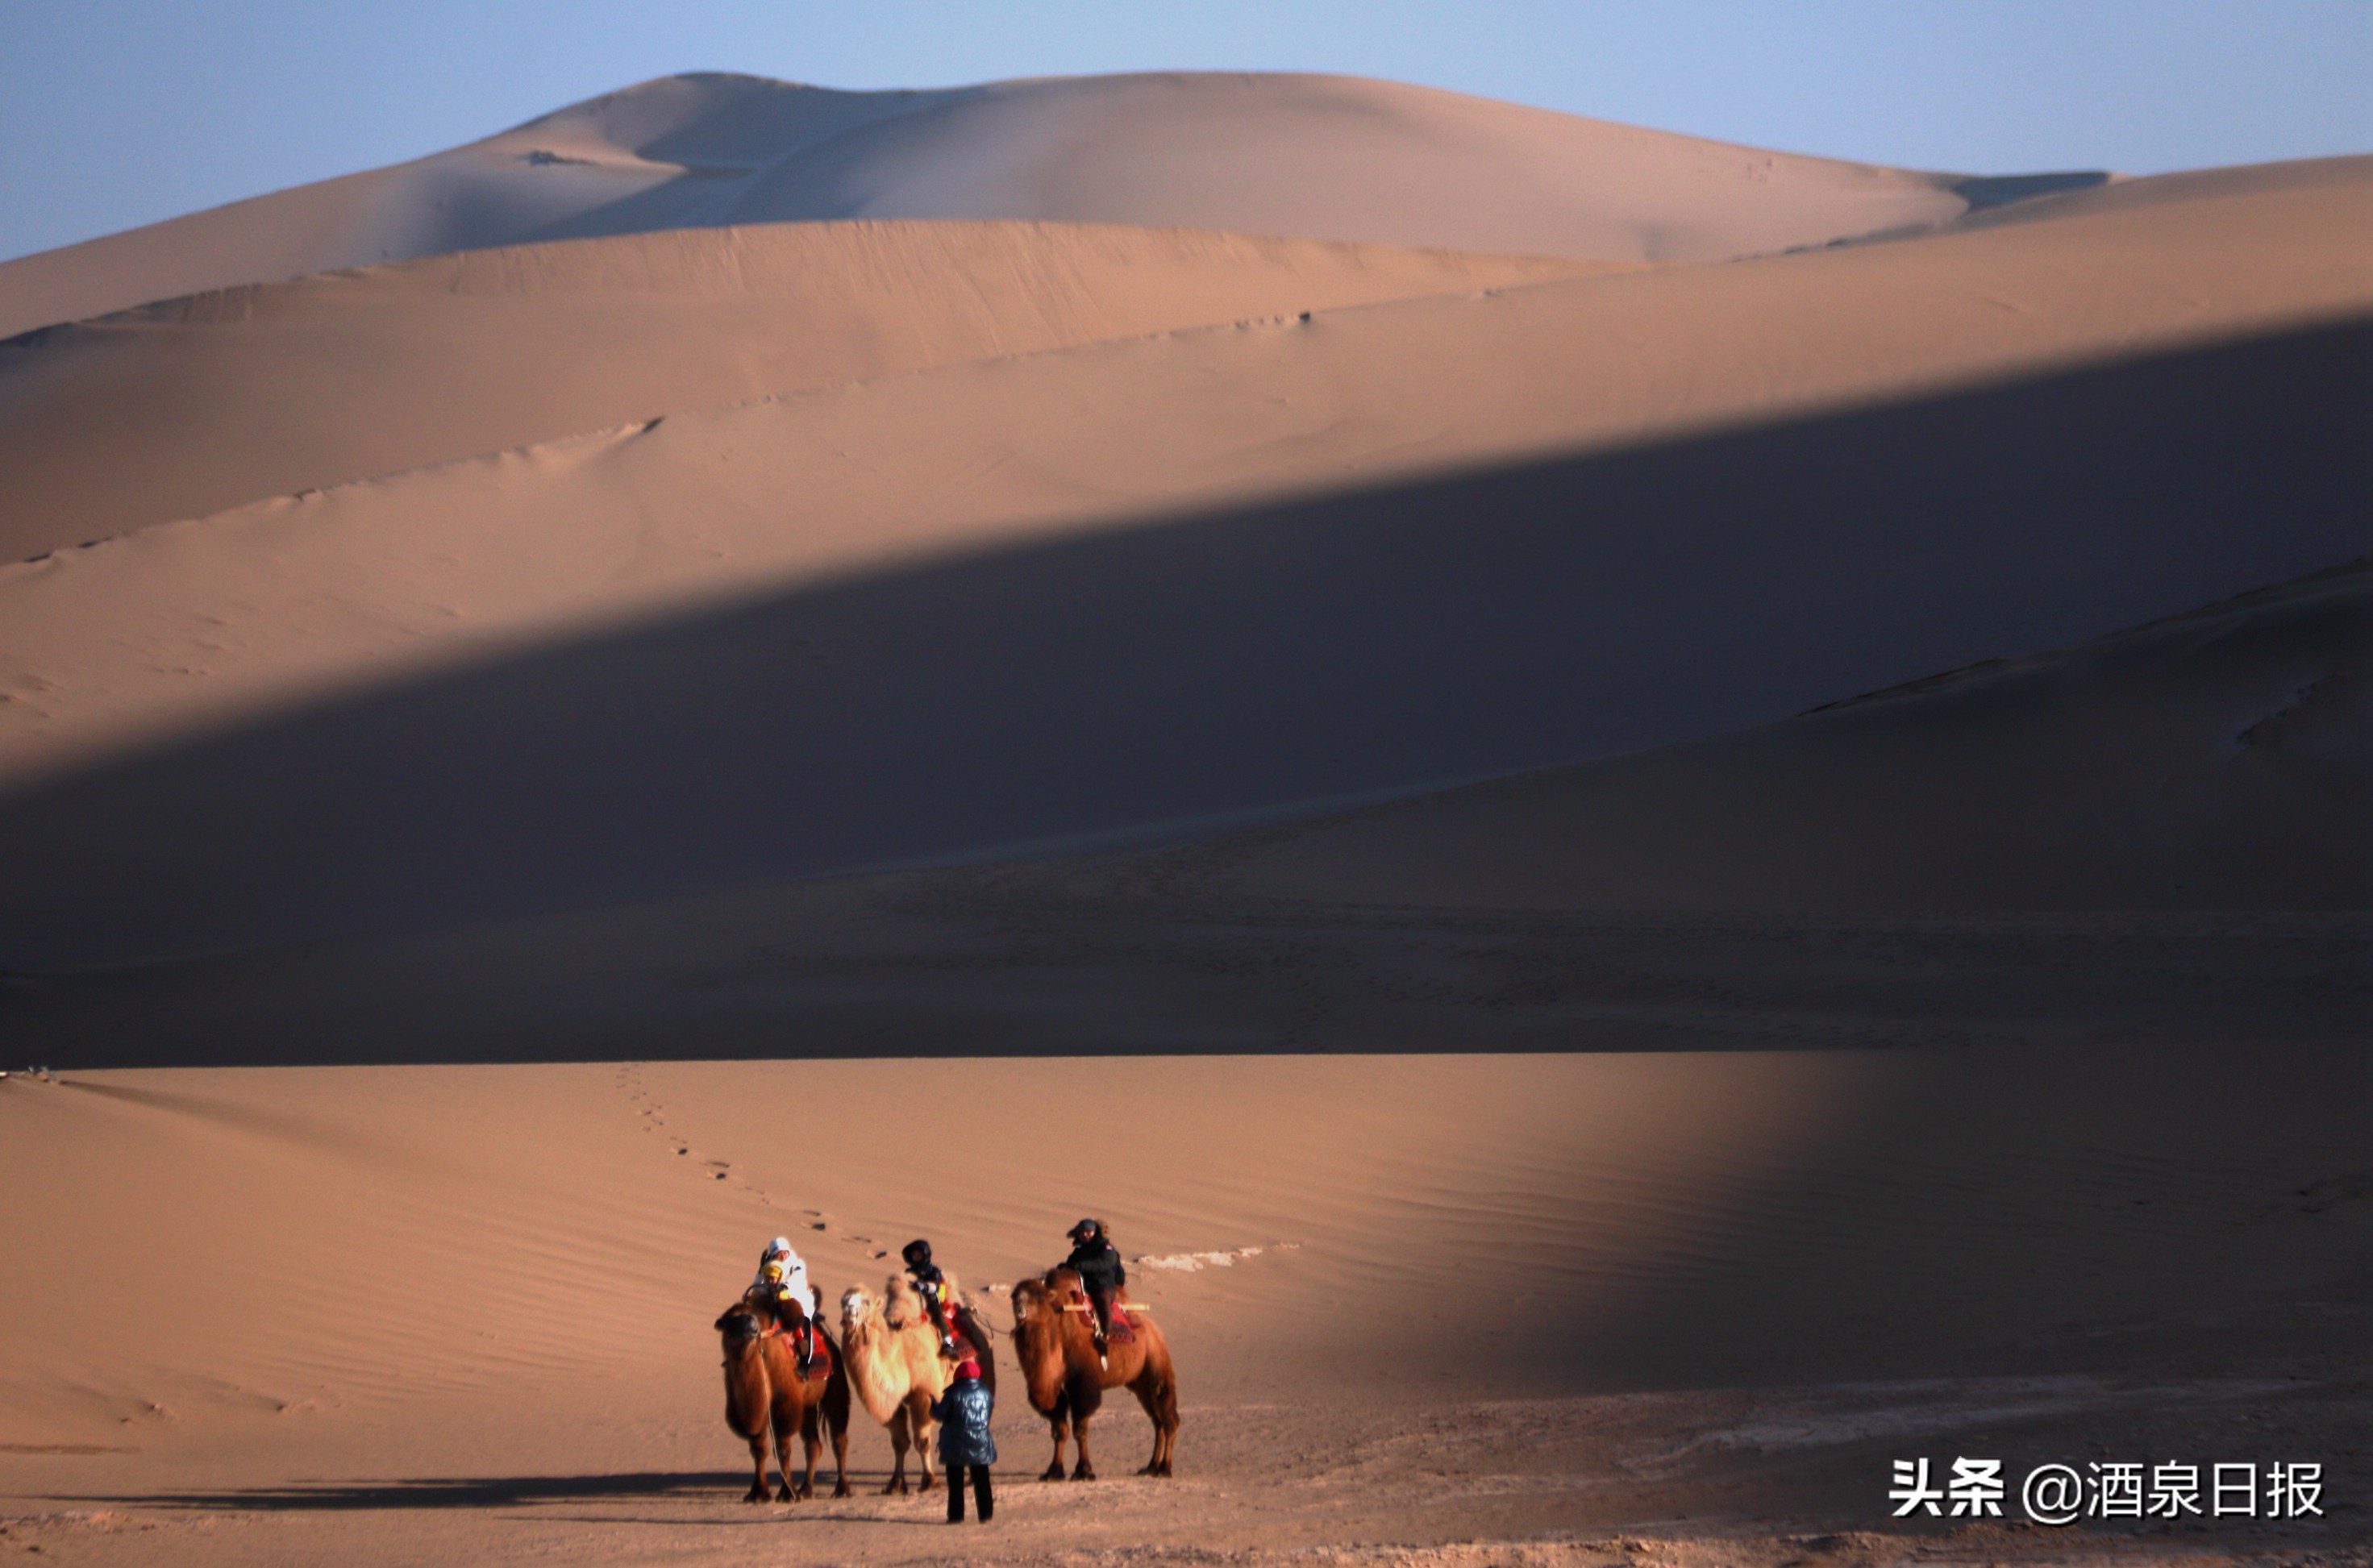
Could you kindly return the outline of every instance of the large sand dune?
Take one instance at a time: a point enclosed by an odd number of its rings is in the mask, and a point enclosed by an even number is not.
[[[2361,179],[1749,263],[1581,279],[967,364],[704,413],[240,509],[0,569],[0,756],[22,785],[6,805],[2,961],[22,968],[115,961],[1137,834],[1702,737],[1959,664],[2104,633],[2362,554],[2366,275],[2355,240],[2370,188]]]
[[[0,567],[0,1056],[64,1069],[0,1086],[0,1550],[79,1562],[918,1562],[946,1550],[1021,1568],[1871,1568],[1902,1562],[2355,1562],[2373,1541],[2358,1483],[2373,1308],[2366,920],[2373,840],[2371,158],[2163,177],[1975,181],[1774,155],[1345,77],[1170,75],[861,94],[715,76],[646,83],[458,150],[1,265],[0,360],[0,535],[34,558]],[[797,1235],[826,1289],[878,1281],[901,1241],[926,1234],[989,1308],[1083,1211],[1108,1214],[1180,1359],[1186,1419],[1177,1480],[1133,1483],[1142,1418],[1102,1418],[1095,1485],[1035,1486],[1042,1435],[1008,1384],[998,1527],[936,1537],[937,1497],[745,1508],[708,1327],[767,1235]],[[1892,1462],[1953,1453],[2040,1460],[2325,1461],[2323,1517],[2076,1529],[1888,1518]],[[859,1483],[879,1483],[888,1443],[859,1417]]]
[[[2327,1452],[2348,1440],[2348,1406],[2324,1385],[2363,1310],[2349,1268],[2367,1244],[2368,1205],[2344,1197],[2361,1153],[2362,1062],[2354,1051],[1927,1052],[962,1063],[766,1063],[110,1074],[0,1083],[0,1244],[18,1265],[0,1275],[0,1492],[53,1499],[8,1517],[14,1539],[81,1562],[471,1561],[564,1550],[575,1561],[834,1559],[897,1549],[940,1511],[937,1497],[743,1510],[739,1446],[719,1420],[713,1316],[740,1288],[759,1239],[791,1230],[827,1292],[881,1278],[883,1253],[921,1234],[976,1288],[1041,1267],[1081,1208],[1108,1211],[1128,1253],[1206,1266],[1133,1270],[1177,1351],[1186,1405],[1176,1483],[1132,1482],[1147,1428],[1133,1409],[1103,1418],[1095,1486],[1036,1487],[1046,1441],[1015,1394],[1001,1413],[1001,1522],[976,1551],[1104,1555],[1153,1539],[1218,1550],[1338,1548],[1347,1534],[1416,1541],[1588,1532],[1736,1533],[1742,1514],[1819,1527],[1871,1523],[1889,1458],[1908,1445],[1984,1445],[2021,1466],[2082,1443],[2128,1450]],[[852,1455],[869,1489],[887,1468],[887,1440],[860,1417]],[[1129,1130],[1099,1163],[1075,1153],[1078,1129]],[[1751,1538],[1677,1562],[1770,1561]],[[884,1158],[883,1131],[911,1127],[920,1151]],[[917,1126],[918,1099],[964,1108]]]
[[[2373,899],[2372,568],[2357,564],[2072,649],[1959,671],[1748,731],[1151,851],[814,881],[369,942],[320,942],[250,954],[16,981],[19,1026],[50,1058],[79,1066],[1133,1051],[1770,1047],[1952,1041],[2028,1047],[2106,1039],[2228,1047],[2344,1042],[2361,1035],[2368,972],[2363,912]]]
[[[867,218],[1005,219],[1183,227],[1396,245],[1642,261],[1719,259],[1945,220],[1970,209],[1953,178],[1762,151],[1386,82],[1323,76],[1176,73],[1012,82],[928,92],[849,93],[744,76],[667,77],[563,110],[488,139],[407,164],[310,185],[0,264],[0,336],[211,289],[368,263],[548,239],[719,225]]]
[[[23,338],[0,352],[0,554],[18,558],[165,521],[690,410],[972,360],[1407,297],[1504,287],[1607,269],[1609,264],[1107,227],[942,222],[811,224],[682,230],[472,252],[183,298]]]
[[[1978,910],[2366,908],[2373,899],[2373,568],[2360,564],[2060,653],[1991,663],[1856,700],[1753,732],[1572,768],[1544,771],[1186,852],[1216,889],[1355,904],[1504,908]]]

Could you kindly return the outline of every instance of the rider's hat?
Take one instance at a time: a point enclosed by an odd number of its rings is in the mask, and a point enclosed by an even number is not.
[[[1090,1235],[1100,1234],[1101,1228],[1099,1222],[1093,1219],[1081,1219],[1066,1235],[1068,1239],[1078,1241]]]
[[[929,1260],[931,1254],[931,1247],[928,1240],[918,1238],[908,1243],[902,1250],[902,1256],[906,1261]]]
[[[778,1282],[782,1281],[786,1272],[784,1266],[779,1260],[769,1259],[764,1266],[762,1272],[765,1279],[769,1282]]]

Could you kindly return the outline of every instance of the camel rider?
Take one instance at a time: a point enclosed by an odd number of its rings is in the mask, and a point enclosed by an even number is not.
[[[1107,1338],[1116,1294],[1126,1284],[1126,1269],[1101,1220],[1082,1219],[1067,1235],[1074,1247],[1063,1266],[1077,1271],[1089,1297],[1095,1316],[1094,1345],[1100,1358],[1107,1354]]]
[[[793,1346],[800,1366],[806,1367],[814,1358],[811,1328],[811,1309],[814,1300],[804,1262],[787,1237],[777,1235],[763,1250],[758,1270],[746,1296],[771,1308],[780,1328],[793,1336]]]
[[[907,1244],[901,1253],[908,1278],[924,1301],[940,1340],[940,1350],[942,1356],[953,1355],[956,1347],[945,1300],[946,1286],[943,1272],[932,1262],[930,1243],[919,1238]]]

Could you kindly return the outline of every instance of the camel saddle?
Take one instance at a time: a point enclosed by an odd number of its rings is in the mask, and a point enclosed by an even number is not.
[[[822,1332],[811,1322],[808,1328],[808,1357],[800,1370],[809,1381],[828,1375],[832,1365],[833,1349]],[[777,1317],[771,1319],[761,1337],[783,1337],[792,1339],[796,1346],[796,1331]]]
[[[1126,1344],[1134,1342],[1135,1337],[1126,1305],[1116,1298],[1107,1328],[1107,1344]],[[1071,1300],[1066,1309],[1085,1314],[1093,1328],[1094,1308],[1084,1287],[1074,1287],[1070,1293]]]

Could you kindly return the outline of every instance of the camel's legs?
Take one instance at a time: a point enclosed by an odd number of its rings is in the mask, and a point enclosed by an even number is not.
[[[787,1423],[775,1429],[774,1445],[777,1467],[782,1477],[780,1500],[790,1501],[797,1495],[797,1485],[791,1468],[791,1447],[794,1433]]]
[[[1089,1456],[1088,1433],[1089,1420],[1085,1415],[1075,1417],[1073,1424],[1078,1452],[1078,1459],[1070,1478],[1073,1481],[1096,1480]]]
[[[1064,1457],[1070,1429],[1067,1418],[1058,1406],[1058,1411],[1049,1417],[1054,1446],[1052,1461],[1040,1479],[1044,1481],[1060,1481],[1066,1478]]]
[[[836,1486],[833,1495],[837,1498],[850,1496],[847,1466],[848,1433],[846,1422],[831,1431],[831,1439],[836,1463]]]
[[[883,1489],[883,1494],[906,1494],[909,1490],[906,1478],[906,1457],[910,1444],[908,1410],[903,1403],[894,1413],[887,1425],[894,1452],[894,1467],[893,1475]]]
[[[1149,1379],[1131,1386],[1154,1429],[1154,1447],[1148,1464],[1140,1474],[1165,1477],[1171,1474],[1171,1462],[1178,1423],[1175,1385],[1163,1380]]]
[[[819,1411],[812,1402],[803,1410],[800,1431],[804,1455],[804,1471],[795,1495],[804,1500],[814,1496],[814,1480],[820,1449]]]
[[[934,1490],[937,1480],[933,1469],[933,1435],[936,1424],[929,1416],[930,1397],[918,1389],[910,1398],[911,1422],[921,1476],[918,1491],[926,1494]]]
[[[747,1439],[754,1462],[754,1477],[753,1488],[745,1496],[746,1503],[765,1503],[771,1497],[767,1469],[768,1454],[767,1448],[768,1433],[763,1427],[760,1432]]]

